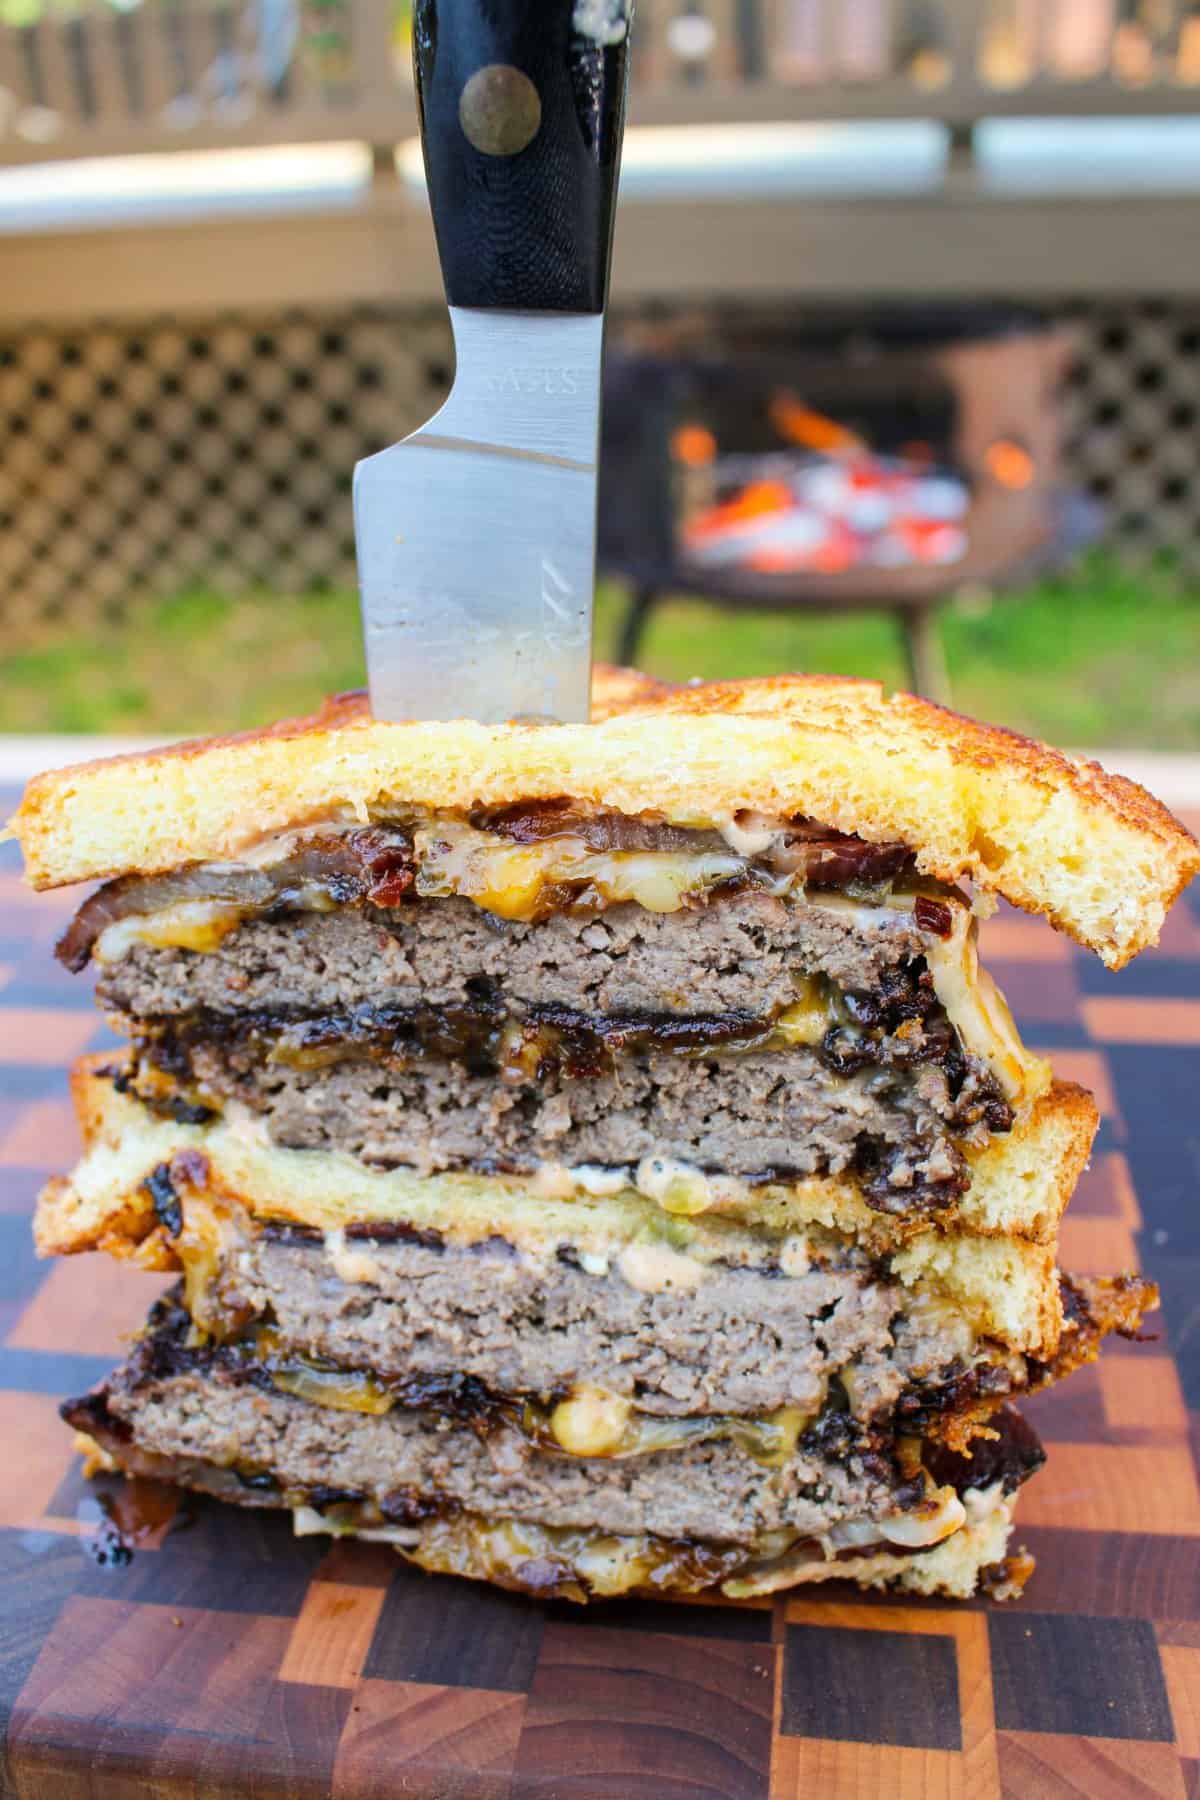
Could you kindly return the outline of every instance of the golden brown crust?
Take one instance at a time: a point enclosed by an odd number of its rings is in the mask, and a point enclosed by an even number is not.
[[[899,732],[931,751],[946,750],[955,765],[987,784],[1013,781],[1072,797],[1084,813],[1108,821],[1162,853],[1164,881],[1158,897],[1164,915],[1188,881],[1200,871],[1200,844],[1171,812],[1137,783],[1004,727],[979,721],[900,690],[886,698],[881,683],[853,678],[785,675],[675,688],[658,683],[654,692],[622,702],[623,714],[682,712],[692,716],[726,715],[787,718],[832,729],[873,731],[887,714]],[[1106,954],[1106,944],[1044,904],[1029,870],[1014,870],[1002,841],[990,841],[985,827],[971,846],[976,862],[959,870],[1026,910],[1047,913],[1055,923],[1116,968],[1157,937],[1157,929],[1118,954]]]
[[[1200,866],[1200,846],[1169,812],[1133,783],[1008,731],[976,723],[907,694],[885,696],[880,684],[821,675],[671,687],[629,671],[601,669],[597,677],[596,723],[585,726],[480,725],[474,722],[377,724],[360,693],[337,696],[312,718],[49,773],[32,781],[11,824],[34,886],[46,887],[121,873],[163,871],[188,861],[234,856],[263,835],[341,812],[352,816],[397,803],[456,808],[565,794],[627,812],[657,811],[679,822],[719,820],[742,808],[783,816],[804,814],[868,839],[911,843],[923,871],[951,881],[966,877],[1057,924],[1116,968],[1157,937],[1166,909]]]
[[[1063,1276],[1064,1318],[1055,1354],[1031,1367],[1027,1395],[1058,1383],[1099,1357],[1105,1338],[1114,1334],[1129,1338],[1137,1336],[1146,1315],[1160,1306],[1160,1293],[1157,1284],[1132,1273],[1105,1277]],[[964,1401],[951,1391],[945,1398],[946,1411],[923,1425],[923,1436],[941,1441],[951,1449],[970,1456],[972,1439],[997,1435],[988,1422],[1007,1401],[1007,1396],[975,1396]]]

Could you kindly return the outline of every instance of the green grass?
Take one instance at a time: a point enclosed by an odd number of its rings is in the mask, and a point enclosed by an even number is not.
[[[168,733],[240,728],[313,707],[323,694],[361,683],[363,674],[356,599],[346,594],[228,596],[191,592],[129,609],[120,619],[85,637],[77,627],[0,656],[0,731]],[[945,608],[942,628],[956,707],[1067,744],[1200,748],[1200,595],[1184,593],[1167,574],[1132,576],[1106,557],[1094,556],[1065,584],[1043,582],[1018,594],[964,599]],[[876,677],[891,686],[904,685],[905,669],[898,629],[881,615],[729,614],[695,601],[674,600],[656,613],[640,661],[665,677],[731,677],[803,669]],[[625,597],[608,587],[598,600],[597,652],[611,656]]]

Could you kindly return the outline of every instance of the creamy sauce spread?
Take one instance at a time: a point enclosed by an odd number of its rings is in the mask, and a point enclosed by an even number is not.
[[[812,1260],[810,1243],[806,1236],[794,1234],[785,1239],[779,1253],[779,1266],[783,1275],[790,1279],[801,1279],[809,1273],[812,1266]]]
[[[755,812],[740,812],[715,821],[716,827],[725,840],[741,857],[759,856],[769,849],[785,826],[781,819]]]
[[[747,1182],[735,1176],[711,1174],[684,1160],[663,1155],[644,1157],[637,1166],[584,1164],[570,1167],[554,1160],[544,1160],[529,1179],[533,1192],[546,1199],[608,1198],[630,1193],[638,1193],[675,1217],[690,1217],[712,1210],[734,1209],[749,1202],[752,1190]]]
[[[584,1164],[569,1168],[566,1172],[569,1187],[572,1191],[578,1189],[593,1197],[606,1197],[616,1195],[630,1185],[626,1169]]]
[[[340,1280],[348,1284],[380,1284],[381,1270],[377,1259],[368,1251],[360,1246],[347,1244],[344,1227],[325,1233],[326,1253],[335,1273]]]
[[[653,1294],[665,1292],[694,1291],[704,1279],[706,1272],[704,1265],[692,1257],[661,1244],[634,1242],[623,1248],[617,1260],[617,1267],[624,1280],[639,1292]]]

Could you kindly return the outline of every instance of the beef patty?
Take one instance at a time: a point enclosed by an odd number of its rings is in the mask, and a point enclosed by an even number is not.
[[[632,904],[612,906],[599,915],[556,913],[538,923],[502,920],[468,900],[454,897],[384,909],[370,906],[248,920],[210,953],[137,944],[102,970],[96,994],[102,1007],[140,1019],[187,1013],[200,1006],[230,1012],[269,1008],[300,1015],[350,1010],[362,1004],[449,1007],[469,1005],[483,992],[500,990],[508,1003],[552,1003],[586,1013],[772,1014],[796,999],[796,977],[822,972],[845,991],[874,992],[887,974],[923,955],[924,938],[910,918],[880,909],[877,921],[829,909],[748,892],[671,913],[654,913]]]
[[[462,1247],[427,1233],[394,1240],[383,1226],[328,1243],[320,1233],[286,1226],[239,1232],[227,1240],[216,1289],[224,1319],[270,1321],[272,1341],[284,1350],[389,1378],[469,1377],[498,1394],[549,1398],[581,1385],[616,1393],[647,1414],[762,1414],[788,1405],[819,1412],[832,1379],[848,1372],[849,1408],[864,1424],[891,1407],[906,1387],[959,1374],[978,1348],[972,1329],[948,1307],[909,1312],[910,1296],[900,1283],[876,1272],[861,1252],[846,1251],[841,1264],[800,1268],[711,1266],[693,1288],[648,1291],[636,1256],[586,1271],[570,1249],[537,1257],[521,1253],[500,1236]]]

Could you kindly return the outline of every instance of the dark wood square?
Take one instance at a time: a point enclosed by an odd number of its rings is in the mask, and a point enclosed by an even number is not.
[[[989,1616],[996,1721],[999,1729],[1172,1742],[1174,1729],[1153,1627],[1147,1620],[1040,1615],[996,1612]]]
[[[788,1626],[784,1648],[780,1730],[785,1734],[939,1750],[959,1750],[962,1746],[956,1652],[953,1637],[930,1634],[801,1625]]]
[[[365,1676],[433,1685],[528,1693],[539,1651],[544,1624],[541,1608],[523,1597],[492,1589],[475,1589],[451,1578],[427,1575],[416,1569],[399,1567],[389,1586],[364,1670]]]

